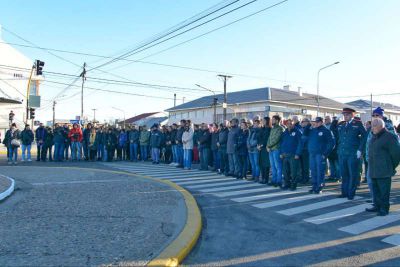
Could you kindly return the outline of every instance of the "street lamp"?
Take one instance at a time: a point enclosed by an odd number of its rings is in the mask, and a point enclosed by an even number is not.
[[[124,116],[124,119],[123,126],[125,130],[126,119],[125,116],[125,111],[121,109],[115,107],[111,107],[114,109],[122,112]]]
[[[202,86],[198,84],[196,84],[194,85],[200,88],[210,92],[213,93],[214,97],[213,102],[213,107],[214,111],[213,122],[216,123],[216,111],[217,101],[218,99],[216,97],[215,91],[212,90]]]
[[[319,84],[319,80],[320,72],[325,69],[331,67],[340,63],[339,61],[338,61],[334,63],[326,66],[318,70],[317,79],[317,116],[319,116],[320,108],[320,101]]]

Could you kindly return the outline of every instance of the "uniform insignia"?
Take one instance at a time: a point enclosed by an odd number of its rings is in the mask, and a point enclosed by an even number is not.
[[[294,132],[290,135],[295,136],[297,134]]]
[[[318,134],[319,136],[323,136],[323,132],[319,132]]]

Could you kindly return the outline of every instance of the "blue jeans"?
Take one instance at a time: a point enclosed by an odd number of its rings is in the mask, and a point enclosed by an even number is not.
[[[183,152],[184,152],[183,150],[183,146],[184,145],[180,144],[178,145],[177,146],[177,152],[178,162],[176,162],[180,165],[178,166],[183,166],[183,155],[184,157]]]
[[[178,163],[178,159],[177,154],[178,153],[177,150],[177,145],[173,145],[171,146],[172,150],[172,159],[173,157],[172,162],[174,163]]]
[[[340,166],[342,178],[342,195],[351,198],[355,196],[358,181],[359,175],[359,164],[360,160],[358,159],[357,159],[356,155],[346,155],[342,156],[342,155],[338,158],[340,158]]]
[[[103,159],[104,155],[104,145],[102,144],[98,144],[97,149],[97,158],[102,159]]]
[[[54,160],[57,161],[61,161],[63,159],[64,149],[64,143],[55,143],[54,146]]]
[[[159,163],[160,159],[160,148],[153,148],[151,149],[152,153],[152,158],[153,162]]]
[[[239,162],[239,158],[237,153],[227,153],[229,166],[229,170],[228,174],[231,175],[235,176],[239,175],[240,170],[239,167],[240,167]]]
[[[71,145],[71,159],[74,160],[80,160],[81,158],[81,143],[79,142],[72,142]]]
[[[205,147],[200,149],[200,160],[201,170],[208,170],[209,155],[210,149],[207,147]]]
[[[213,166],[215,170],[221,169],[220,168],[220,155],[218,150],[212,150],[213,156]]]
[[[310,167],[311,171],[312,187],[313,192],[317,192],[321,191],[324,186],[324,182],[326,167],[326,159],[324,159],[322,154],[314,154],[310,153]]]
[[[148,158],[148,145],[140,145],[141,156],[141,160],[146,161]]]
[[[18,156],[18,147],[14,147],[10,145],[9,148],[9,161],[12,162],[17,162]]]
[[[131,143],[129,144],[130,152],[130,159],[131,161],[135,161],[135,162],[137,161],[138,149],[138,144],[136,143]]]
[[[279,184],[281,185],[282,183],[282,161],[280,157],[280,151],[278,150],[271,150],[269,154],[270,163],[271,165],[272,179],[272,183]]]
[[[259,153],[258,151],[256,152],[250,152],[249,155],[251,165],[252,169],[252,178],[257,179],[258,179],[260,175],[259,160]]]
[[[31,145],[23,145],[22,143],[21,147],[22,151],[22,160],[24,161],[26,160],[25,155],[25,151],[27,151],[27,160],[31,160]]]
[[[192,163],[192,158],[193,150],[191,149],[184,149],[184,165],[182,165],[186,168],[189,168],[190,170]]]

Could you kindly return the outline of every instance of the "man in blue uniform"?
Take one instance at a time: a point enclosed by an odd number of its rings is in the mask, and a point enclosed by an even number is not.
[[[282,136],[280,148],[280,157],[283,162],[284,190],[288,189],[292,190],[296,190],[297,184],[300,179],[300,156],[302,152],[302,135],[301,131],[297,128],[292,119],[288,119],[287,122],[287,128],[284,132]]]
[[[326,128],[323,124],[323,119],[317,116],[313,122],[312,128],[309,134],[308,141],[308,147],[310,163],[311,174],[312,180],[312,188],[309,193],[321,194],[324,186],[324,182],[326,166],[326,160],[329,155],[333,149],[335,144],[334,136],[331,131]]]
[[[338,149],[339,161],[342,179],[341,195],[338,197],[347,198],[350,200],[354,199],[358,182],[358,178],[360,177],[359,168],[362,152],[364,149],[366,138],[366,130],[360,120],[354,120],[355,110],[350,108],[343,108],[343,113],[344,121],[339,124],[338,130],[339,134]]]

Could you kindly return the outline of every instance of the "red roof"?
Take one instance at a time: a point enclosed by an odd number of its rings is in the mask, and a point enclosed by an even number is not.
[[[125,123],[129,123],[132,124],[140,120],[156,114],[160,112],[152,112],[150,113],[144,113],[131,118],[125,120]]]

